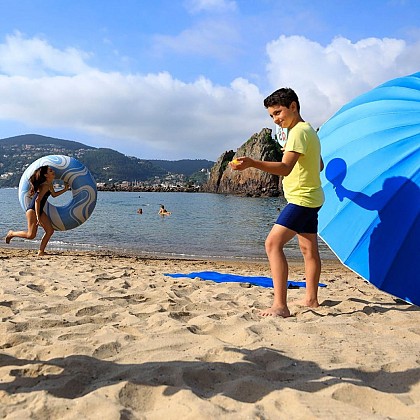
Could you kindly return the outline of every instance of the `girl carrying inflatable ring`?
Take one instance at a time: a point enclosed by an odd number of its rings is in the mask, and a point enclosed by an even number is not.
[[[69,189],[69,185],[65,183],[64,188],[56,192],[52,184],[55,178],[55,171],[50,167],[45,165],[37,169],[29,179],[31,186],[29,194],[31,201],[26,210],[27,226],[27,231],[16,231],[10,230],[6,236],[5,240],[8,245],[15,236],[26,239],[35,239],[39,225],[45,230],[38,253],[38,257],[45,255],[45,249],[49,240],[54,233],[54,229],[50,219],[44,211],[45,204],[49,196],[56,197],[60,196]]]

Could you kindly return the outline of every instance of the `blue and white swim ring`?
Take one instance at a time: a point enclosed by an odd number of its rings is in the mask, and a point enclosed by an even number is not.
[[[50,155],[41,158],[32,163],[25,171],[22,176],[19,185],[19,200],[22,208],[26,211],[30,203],[31,199],[29,195],[31,185],[29,180],[37,168],[47,165],[55,170],[56,178],[62,180],[70,185],[73,198],[67,205],[61,206],[55,206],[47,201],[44,210],[50,219],[55,230],[63,231],[72,229],[84,223],[91,215],[96,205],[97,195],[96,183],[89,171],[84,165],[75,158],[61,155]]]

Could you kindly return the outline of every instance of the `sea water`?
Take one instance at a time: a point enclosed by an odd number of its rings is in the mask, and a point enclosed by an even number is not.
[[[48,245],[48,249],[99,250],[110,250],[122,253],[176,257],[216,258],[266,260],[264,241],[285,202],[282,197],[242,197],[230,195],[199,193],[167,192],[98,192],[97,204],[90,218],[82,225],[72,230],[55,232]],[[26,219],[25,214],[19,203],[17,189],[0,189],[0,234],[3,238],[9,229],[18,230],[26,230]],[[39,229],[36,240],[30,241],[16,238],[11,241],[12,246],[38,248],[43,229]],[[293,239],[287,246],[285,254],[295,257],[300,256],[297,240]],[[48,200],[55,205],[64,205],[72,199],[71,192],[67,192],[60,197]],[[336,258],[320,238],[320,251],[322,259]],[[171,214],[167,216],[160,216],[158,212],[162,203]],[[137,213],[138,208],[142,208],[142,214]]]

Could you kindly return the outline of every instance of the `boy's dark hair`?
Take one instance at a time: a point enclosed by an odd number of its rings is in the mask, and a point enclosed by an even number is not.
[[[277,90],[268,96],[264,101],[264,107],[267,108],[271,106],[284,106],[289,108],[292,102],[296,102],[297,106],[297,111],[300,112],[300,106],[298,97],[296,93],[290,88],[282,88]]]

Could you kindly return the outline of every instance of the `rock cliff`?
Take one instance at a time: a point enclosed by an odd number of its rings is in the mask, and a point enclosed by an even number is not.
[[[252,196],[277,196],[282,194],[280,178],[277,176],[269,174],[254,168],[250,168],[243,171],[233,171],[228,164],[234,157],[247,156],[260,160],[271,161],[280,161],[282,157],[282,153],[279,145],[272,137],[272,130],[264,127],[261,132],[255,134],[234,152],[233,150],[224,152],[219,158],[211,170],[210,176],[208,181],[203,187],[204,191],[213,193],[234,194]]]

